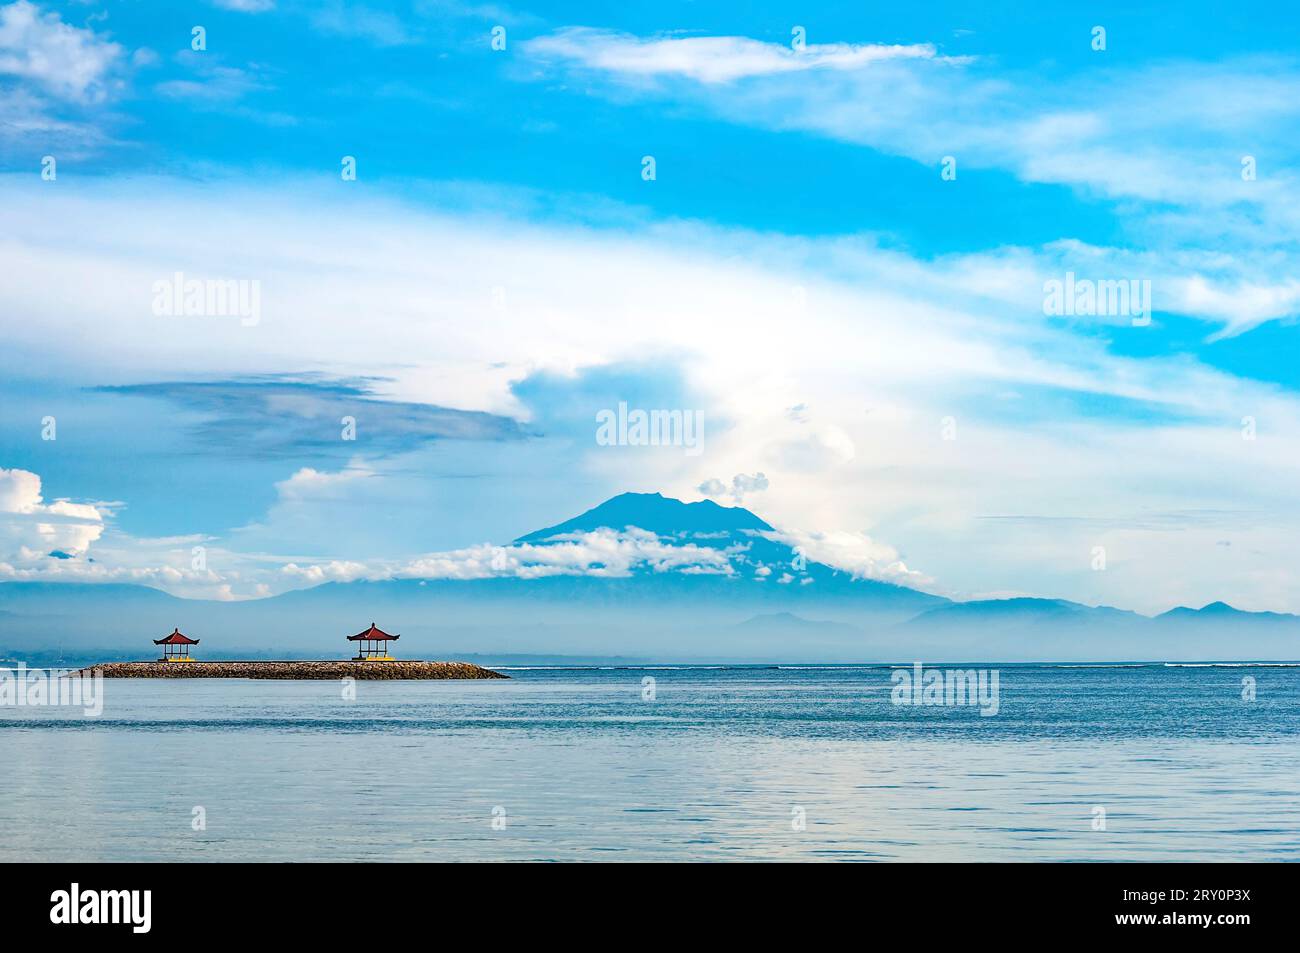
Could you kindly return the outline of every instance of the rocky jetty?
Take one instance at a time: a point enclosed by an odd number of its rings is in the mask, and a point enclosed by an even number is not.
[[[222,678],[330,680],[346,678],[378,680],[479,679],[505,679],[506,675],[468,663],[423,661],[202,661],[178,663],[174,662],[145,661],[136,662],[106,663],[85,668],[78,674],[87,675],[97,672],[106,678]]]

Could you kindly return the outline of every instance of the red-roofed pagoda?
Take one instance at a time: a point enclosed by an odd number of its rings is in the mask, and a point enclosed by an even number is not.
[[[171,662],[191,662],[195,660],[189,656],[189,646],[199,644],[199,640],[191,639],[183,634],[176,628],[173,633],[162,639],[153,641],[155,645],[162,645],[164,649],[164,657],[158,661]]]
[[[359,647],[359,655],[353,660],[358,661],[395,661],[388,651],[388,643],[399,639],[401,635],[392,635],[380,630],[373,622],[369,629],[355,635],[347,637],[349,641],[356,641],[362,643]]]

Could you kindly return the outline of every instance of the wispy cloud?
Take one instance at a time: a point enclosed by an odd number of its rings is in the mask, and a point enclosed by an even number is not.
[[[1195,204],[1263,201],[1279,189],[1265,181],[1243,183],[1238,160],[1243,150],[1281,143],[1300,118],[1300,68],[1293,60],[1257,58],[1216,63],[1182,63],[1071,74],[1066,82],[969,58],[941,56],[932,45],[810,45],[802,52],[741,36],[671,38],[630,36],[585,28],[569,28],[526,42],[524,52],[551,68],[598,72],[613,82],[633,83],[652,76],[672,77],[691,82],[644,87],[647,95],[697,99],[730,121],[779,129],[801,129],[936,165],[948,153],[973,168],[1006,168],[1028,181],[1085,186],[1106,195]]]
[[[340,0],[330,0],[311,15],[310,20],[313,27],[321,32],[339,36],[361,38],[382,47],[402,46],[415,42],[416,38],[406,23],[399,17],[388,11],[356,3],[345,3]]]
[[[165,99],[184,101],[191,109],[227,113],[269,126],[294,126],[300,121],[296,115],[279,110],[265,108],[251,104],[259,95],[273,93],[276,88],[273,71],[261,64],[251,63],[238,67],[223,64],[216,54],[207,52],[199,53],[186,50],[178,53],[174,60],[185,72],[182,76],[161,81],[155,85],[154,92]]]
[[[260,13],[269,11],[275,8],[275,0],[212,0],[215,6],[236,12],[253,13]]]
[[[526,53],[541,60],[559,60],[624,77],[682,77],[708,84],[723,84],[745,78],[812,71],[857,71],[885,61],[922,59],[955,62],[959,60],[940,56],[933,45],[835,44],[808,45],[798,50],[737,36],[652,37],[644,38],[624,33],[583,27],[570,27],[523,43]]]
[[[155,86],[155,91],[161,95],[170,98],[205,101],[209,103],[231,103],[251,93],[269,88],[263,81],[245,69],[223,66],[208,59],[201,54],[185,53],[181,58],[182,62],[188,65],[195,75],[193,79],[174,79],[161,82]]]
[[[1300,236],[1300,189],[1283,158],[1300,128],[1300,63],[1283,57],[1239,57],[1213,63],[1183,61],[1136,67],[1103,64],[1109,68],[1058,75],[1006,68],[998,62],[940,56],[932,46],[810,46],[803,52],[741,36],[644,37],[573,27],[527,42],[522,48],[542,69],[524,75],[535,78],[568,72],[601,79],[580,86],[596,95],[633,96],[694,106],[728,122],[779,131],[801,131],[911,159],[938,170],[947,156],[956,162],[955,190],[964,178],[989,170],[1010,173],[1026,183],[1069,186],[1090,200],[1114,203],[1132,252],[1149,251],[1166,273],[1180,268],[1181,285],[1166,283],[1169,305],[1224,322],[1221,338],[1297,312],[1297,296],[1289,278],[1297,263],[1287,250]],[[1255,174],[1242,176],[1246,162],[1255,163]]]
[[[435,440],[518,440],[527,433],[514,419],[486,413],[456,410],[438,406],[383,399],[375,392],[378,382],[329,380],[303,375],[215,381],[185,381],[101,386],[101,392],[165,400],[192,413],[191,434],[200,445],[230,454],[252,456],[291,456],[297,459],[350,455],[360,452],[381,455],[407,451]]]

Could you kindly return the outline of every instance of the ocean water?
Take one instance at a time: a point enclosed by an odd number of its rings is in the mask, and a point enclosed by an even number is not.
[[[977,707],[896,705],[889,667],[645,667],[610,669],[507,669],[511,681],[357,683],[354,700],[335,682],[107,680],[103,715],[86,719],[78,709],[0,707],[0,755],[9,769],[0,806],[0,859],[7,861],[436,860],[842,860],[891,861],[1160,860],[1251,861],[1300,859],[1300,666],[1146,666],[1110,667],[1000,666],[998,714],[985,718]],[[1255,679],[1255,700],[1242,699],[1246,677]]]

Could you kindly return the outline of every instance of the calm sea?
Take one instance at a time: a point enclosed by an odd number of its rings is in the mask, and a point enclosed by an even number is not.
[[[357,683],[354,700],[335,682],[109,680],[102,717],[85,719],[78,710],[0,707],[0,754],[7,769],[0,804],[0,860],[237,860],[1300,860],[1300,667],[1155,667],[1000,666],[998,714],[985,718],[977,707],[893,705],[890,669],[882,667],[731,668],[654,666],[612,669],[508,669],[511,681]],[[1245,678],[1254,678],[1254,700],[1242,699]]]

